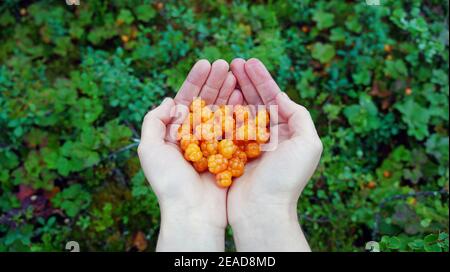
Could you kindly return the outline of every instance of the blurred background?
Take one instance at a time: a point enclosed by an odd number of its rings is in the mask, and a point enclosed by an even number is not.
[[[79,5],[69,5],[63,0],[22,1],[1,0],[0,9],[0,251],[63,251],[69,240],[79,241],[81,251],[154,251],[161,218],[157,201],[140,168],[136,150],[143,115],[167,96],[174,96],[190,68],[199,58],[231,60],[236,57],[258,57],[265,63],[280,86],[292,98],[310,110],[324,144],[324,151],[319,168],[304,192],[298,206],[299,218],[312,249],[316,251],[364,251],[367,241],[377,241],[381,251],[448,251],[449,207],[449,163],[448,2],[444,0],[276,1],[193,1],[79,0]],[[227,229],[226,249],[233,252],[232,230]]]

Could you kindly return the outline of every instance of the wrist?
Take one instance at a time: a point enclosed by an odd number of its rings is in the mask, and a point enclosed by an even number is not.
[[[158,240],[157,251],[224,251],[224,243],[225,227],[215,224],[209,220],[210,216],[199,209],[189,209],[188,207],[181,205],[172,205],[168,207],[161,205],[161,223],[159,236]]]
[[[282,205],[267,205],[248,210],[230,222],[232,228],[236,247],[240,251],[311,251],[301,229],[298,218],[296,205]]]

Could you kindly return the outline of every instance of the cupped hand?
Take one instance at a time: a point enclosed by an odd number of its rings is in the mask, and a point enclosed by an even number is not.
[[[224,251],[224,230],[227,226],[226,205],[226,199],[227,189],[216,186],[214,176],[209,173],[198,174],[190,163],[185,160],[177,144],[171,140],[171,132],[176,131],[186,115],[188,111],[187,107],[195,97],[199,96],[209,104],[237,104],[243,101],[242,95],[239,91],[235,90],[236,80],[225,61],[221,60],[216,61],[211,65],[207,60],[200,60],[194,65],[174,99],[166,98],[161,105],[149,112],[144,119],[138,152],[143,171],[158,199],[161,211],[161,227],[157,250],[162,251],[168,250],[173,251]]]
[[[305,108],[290,100],[286,94],[282,92],[261,61],[252,58],[246,62],[242,59],[235,59],[231,64],[231,69],[239,84],[245,100],[250,105],[278,106],[278,122],[271,125],[271,133],[278,132],[278,141],[274,150],[265,152],[258,158],[248,163],[244,175],[234,181],[228,193],[228,219],[233,229],[236,245],[239,250],[290,250],[308,251],[309,247],[299,226],[297,215],[297,202],[303,189],[313,174],[320,159],[322,148],[321,142],[309,113]]]

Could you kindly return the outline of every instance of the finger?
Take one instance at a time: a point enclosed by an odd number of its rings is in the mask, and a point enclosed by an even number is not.
[[[230,71],[229,71],[225,80],[220,90],[217,98],[215,102],[216,105],[221,105],[226,104],[236,86],[236,79],[232,72]]]
[[[203,59],[197,62],[192,68],[183,84],[175,97],[175,103],[180,104],[189,105],[192,101],[193,98],[198,96],[202,87],[207,79],[211,69],[211,64],[207,60]]]
[[[266,68],[262,62],[255,58],[252,58],[245,63],[245,71],[256,89],[258,93],[265,105],[270,105],[275,103],[275,99],[277,95],[281,92],[278,86],[271,76],[269,72]]]
[[[242,105],[244,103],[244,99],[243,95],[241,91],[236,89],[237,90],[234,90],[230,96],[227,104],[230,105]]]
[[[281,117],[286,119],[289,127],[293,134],[292,136],[311,137],[318,137],[318,135],[311,116],[306,108],[293,102],[284,92],[280,92],[276,97],[276,102],[278,106],[278,112],[280,113]]]
[[[240,58],[236,58],[231,63],[231,69],[236,78],[245,99],[248,103],[256,105],[263,104],[263,102],[252,82],[248,76],[245,71],[245,60]]]
[[[211,104],[215,101],[220,89],[226,78],[228,73],[229,67],[228,63],[225,61],[220,59],[215,61],[212,65],[210,73],[206,82],[202,88],[200,92],[200,97],[205,100],[206,104]]]
[[[175,105],[174,100],[170,98],[166,98],[160,105],[145,115],[142,127],[141,136],[141,142],[152,143],[163,143],[165,138],[166,130],[166,125],[170,122],[171,118],[171,110]]]

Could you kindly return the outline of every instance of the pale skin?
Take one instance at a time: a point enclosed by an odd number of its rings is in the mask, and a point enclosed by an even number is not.
[[[290,100],[280,89],[263,64],[258,59],[234,59],[229,66],[224,60],[218,60],[211,64],[205,60],[198,61],[193,67],[174,99],[166,98],[160,105],[145,116],[138,153],[143,170],[159,200],[161,211],[161,227],[157,245],[157,251],[223,251],[225,229],[228,224],[232,227],[237,251],[311,251],[303,234],[297,216],[297,202],[303,189],[314,172],[321,156],[322,145],[310,115],[306,109]],[[190,104],[193,98],[199,96],[209,104],[222,105],[222,104],[277,105],[279,110],[279,143],[276,150],[263,153],[260,157],[247,164],[244,175],[237,179],[229,189],[217,187],[213,174],[208,173],[198,174],[189,162],[185,160],[177,145],[168,135],[179,126],[185,115],[173,117],[174,108]],[[240,90],[235,88],[238,82]]]

